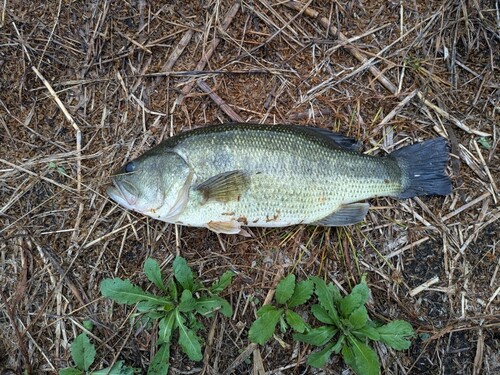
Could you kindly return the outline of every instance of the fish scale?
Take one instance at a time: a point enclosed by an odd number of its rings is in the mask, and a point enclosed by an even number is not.
[[[116,201],[126,207],[164,221],[199,227],[207,227],[217,232],[228,233],[242,233],[241,226],[277,227],[305,223],[317,223],[323,225],[344,225],[362,221],[369,205],[358,201],[377,196],[388,196],[406,198],[417,195],[436,194],[450,194],[452,185],[444,172],[448,158],[447,143],[441,138],[405,147],[385,157],[377,157],[360,154],[356,143],[353,139],[321,129],[292,125],[226,124],[204,127],[182,133],[170,138],[120,169],[113,177],[114,186],[108,188],[108,194]]]
[[[216,221],[228,220],[228,216],[221,213],[234,212],[233,219],[245,218],[251,226],[278,226],[317,221],[331,213],[342,204],[357,201],[375,195],[385,195],[398,193],[401,189],[400,182],[388,184],[383,181],[400,175],[396,160],[388,160],[382,164],[381,159],[341,150],[306,134],[298,136],[285,126],[261,127],[250,125],[238,127],[228,127],[214,133],[200,133],[184,140],[173,147],[182,155],[186,155],[187,163],[192,167],[197,180],[201,181],[225,171],[242,169],[254,175],[245,194],[237,202],[217,203],[200,205],[195,196],[189,202],[184,213],[179,216],[178,221],[201,227],[208,216]],[[206,163],[220,148],[228,152],[228,164]],[[268,220],[274,216],[279,212],[278,220]],[[279,160],[279,163],[269,163],[273,160]],[[194,154],[189,150],[197,150]]]

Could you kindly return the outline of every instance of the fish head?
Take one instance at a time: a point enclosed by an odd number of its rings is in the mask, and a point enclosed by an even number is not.
[[[116,171],[112,177],[112,185],[107,188],[107,193],[112,200],[126,208],[160,220],[171,222],[181,213],[188,199],[192,173],[188,165],[182,157],[174,152],[154,148],[136,159],[129,162]]]

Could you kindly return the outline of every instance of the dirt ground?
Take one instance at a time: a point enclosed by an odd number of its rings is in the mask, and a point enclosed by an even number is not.
[[[238,274],[225,296],[235,309],[232,319],[219,316],[203,321],[206,356],[203,362],[191,363],[176,344],[171,349],[171,374],[351,374],[340,357],[333,357],[323,370],[315,370],[304,363],[312,347],[294,342],[289,334],[275,340],[237,359],[249,346],[247,333],[257,309],[275,285],[277,274],[321,275],[349,291],[365,272],[374,296],[368,307],[373,320],[406,319],[418,332],[409,351],[397,352],[375,345],[385,374],[500,374],[500,225],[499,190],[500,6],[498,1],[309,1],[295,2],[263,0],[125,1],[48,1],[4,0],[0,8],[0,374],[53,373],[72,364],[69,347],[87,319],[95,322],[92,339],[98,349],[94,370],[121,360],[145,372],[155,350],[156,326],[139,327],[128,324],[132,308],[114,304],[100,296],[98,285],[103,278],[120,277],[148,287],[142,268],[146,257],[156,258],[169,276],[173,255],[182,254],[202,281],[211,281],[230,268]],[[213,234],[205,229],[176,227],[122,209],[106,198],[105,187],[113,170],[171,135],[198,126],[231,121],[305,124],[337,131],[362,140],[364,152],[380,156],[404,145],[442,135],[450,141],[452,156],[448,171],[453,180],[454,193],[446,197],[422,197],[409,200],[373,199],[366,222],[345,228],[302,226],[278,229],[256,229],[254,238]],[[207,334],[215,326],[213,338]]]

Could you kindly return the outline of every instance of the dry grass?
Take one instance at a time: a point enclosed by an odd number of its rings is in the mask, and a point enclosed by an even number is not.
[[[99,297],[98,284],[105,277],[119,276],[146,285],[141,266],[148,255],[160,260],[167,271],[176,252],[187,258],[202,280],[212,280],[229,267],[239,273],[227,296],[234,308],[234,318],[206,320],[206,355],[202,363],[190,363],[177,347],[172,348],[172,373],[343,373],[345,365],[337,358],[322,372],[306,367],[304,358],[311,348],[297,344],[285,335],[286,348],[275,341],[261,348],[250,345],[245,335],[255,315],[255,299],[264,300],[279,275],[295,270],[298,275],[324,274],[348,291],[365,271],[374,294],[370,314],[380,320],[399,318],[410,320],[419,334],[409,351],[401,353],[377,347],[386,374],[492,374],[500,372],[500,309],[499,106],[499,3],[494,1],[368,2],[307,1],[299,2],[248,1],[134,2],[3,1],[0,7],[0,286],[0,373],[54,373],[70,361],[69,344],[81,330],[81,321],[91,319],[97,324],[92,337],[98,348],[97,368],[123,358],[130,365],[145,369],[154,352],[155,327],[131,327],[127,320],[131,311]],[[453,156],[450,168],[455,192],[447,198],[424,198],[398,202],[390,199],[374,200],[365,224],[339,229],[296,227],[274,230],[255,230],[255,238],[219,236],[202,229],[175,228],[117,208],[103,193],[111,170],[171,135],[194,126],[240,119],[253,122],[308,124],[332,129],[362,139],[366,150],[376,155],[411,142],[443,135],[450,140]]]

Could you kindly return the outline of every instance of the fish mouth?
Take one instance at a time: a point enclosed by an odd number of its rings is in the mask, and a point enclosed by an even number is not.
[[[114,178],[112,181],[113,185],[107,187],[107,192],[108,196],[117,203],[129,209],[133,209],[137,201],[137,194],[135,194],[135,188],[130,184],[123,181],[116,181]]]

